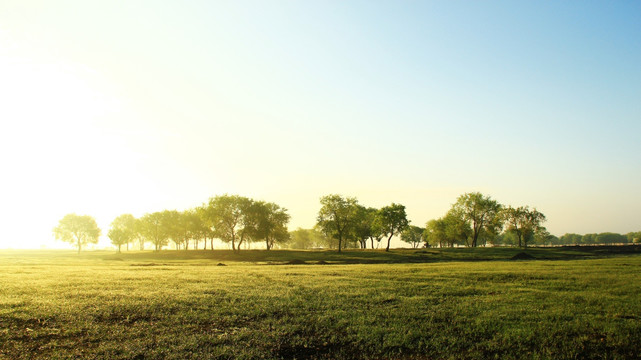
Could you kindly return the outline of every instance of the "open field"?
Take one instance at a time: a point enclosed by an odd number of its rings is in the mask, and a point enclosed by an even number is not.
[[[574,248],[528,249],[528,253],[540,260],[510,261],[519,249],[445,249],[399,250],[388,253],[376,251],[350,251],[343,254],[321,251],[250,251],[234,254],[229,251],[135,252],[129,253],[89,252],[79,255],[65,251],[0,252],[0,359],[29,358],[196,358],[484,358],[638,358],[641,351],[641,254],[638,247],[604,248]],[[294,260],[310,265],[280,265]]]

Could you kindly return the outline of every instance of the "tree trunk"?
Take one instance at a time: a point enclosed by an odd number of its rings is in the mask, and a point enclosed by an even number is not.
[[[117,252],[117,253],[121,253],[121,245],[118,245]]]
[[[126,250],[129,251],[129,242],[127,242],[126,245]]]
[[[214,250],[213,243],[214,239],[213,236],[210,240],[211,244],[211,247],[210,245],[212,252]]]
[[[386,252],[389,252],[390,247],[391,239],[393,236],[393,232],[392,232],[388,239],[386,250]]]
[[[269,241],[266,237],[265,242],[266,240],[266,250],[270,250],[270,246]]]
[[[81,250],[81,243],[79,239],[78,239],[77,243],[78,249],[78,254],[80,254]]]

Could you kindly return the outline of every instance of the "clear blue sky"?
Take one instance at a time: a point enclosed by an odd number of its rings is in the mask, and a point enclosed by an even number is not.
[[[512,1],[272,1],[108,2],[23,0],[0,3],[0,149],[4,168],[1,213],[4,223],[0,245],[22,244],[28,247],[51,241],[51,228],[68,212],[93,214],[105,230],[116,215],[196,206],[215,194],[236,193],[279,203],[290,210],[293,226],[312,227],[322,194],[335,193],[356,197],[365,205],[382,206],[394,202],[405,204],[413,224],[420,225],[445,213],[458,194],[479,190],[506,204],[535,206],[548,216],[548,228],[553,234],[641,231],[641,1],[516,2]]]

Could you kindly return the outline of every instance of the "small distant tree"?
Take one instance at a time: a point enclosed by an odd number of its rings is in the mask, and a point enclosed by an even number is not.
[[[631,232],[627,234],[626,234],[628,241],[628,243],[631,243],[636,244],[641,243],[641,231],[637,232]]]
[[[566,233],[559,238],[559,243],[565,245],[580,244],[582,241],[582,235],[573,233]]]
[[[391,239],[394,235],[398,235],[410,225],[406,214],[404,205],[392,203],[391,205],[381,208],[378,212],[382,229],[388,237],[386,251],[389,251],[390,247]]]
[[[624,244],[628,242],[628,240],[627,236],[621,234],[609,232],[605,232],[607,233],[600,233],[596,236],[595,241],[595,243],[600,244]]]
[[[79,254],[82,248],[82,247],[88,244],[94,244],[98,243],[101,232],[94,218],[90,216],[86,215],[67,214],[60,220],[58,225],[53,230],[54,237],[58,240],[70,243],[76,245]]]
[[[330,239],[326,238],[323,233],[314,228],[308,229],[297,228],[296,230],[290,232],[290,236],[289,240],[287,244],[289,248],[294,249],[300,249],[321,248],[319,247],[327,248],[331,248]]]
[[[413,248],[418,248],[423,241],[423,234],[425,229],[417,226],[409,225],[406,229],[402,231],[400,236],[402,241],[406,242],[412,245]]]
[[[596,244],[596,242],[598,234],[594,233],[588,233],[590,234],[586,234],[581,237],[580,243],[583,244],[589,245]]]

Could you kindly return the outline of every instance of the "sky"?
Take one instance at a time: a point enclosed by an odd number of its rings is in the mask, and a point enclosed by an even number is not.
[[[363,205],[381,207],[395,202],[405,205],[412,224],[420,226],[443,215],[462,193],[479,191],[506,205],[535,207],[547,216],[547,227],[551,234],[641,231],[641,3],[637,1],[481,1],[63,1],[3,0],[0,6],[0,249],[70,246],[55,242],[51,230],[66,213],[93,215],[106,235],[110,222],[120,214],[192,208],[219,194],[238,194],[279,204],[290,211],[290,229],[314,226],[321,196],[333,193],[356,197]]]

